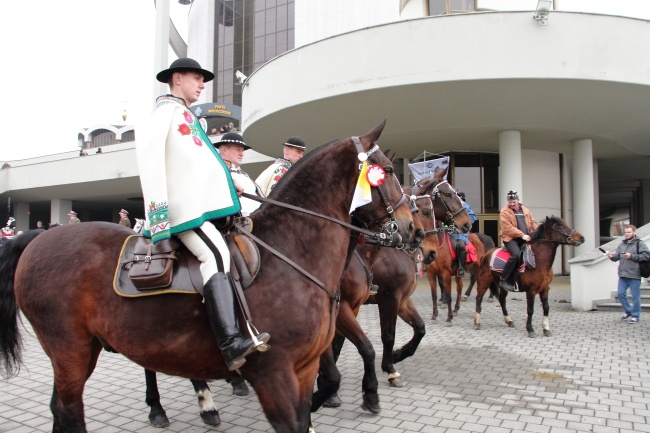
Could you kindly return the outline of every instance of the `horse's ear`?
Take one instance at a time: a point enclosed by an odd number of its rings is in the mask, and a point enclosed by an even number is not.
[[[443,180],[448,171],[449,167],[450,166],[448,166],[443,169],[436,167],[434,171],[434,176],[435,180],[439,182]]]
[[[364,137],[368,139],[369,141],[368,147],[369,146],[373,144],[371,143],[375,143],[379,138],[386,124],[387,119],[385,118],[380,124],[364,135]]]

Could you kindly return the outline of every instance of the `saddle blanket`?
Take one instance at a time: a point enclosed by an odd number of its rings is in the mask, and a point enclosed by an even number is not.
[[[490,261],[489,265],[491,270],[499,273],[503,272],[506,263],[510,257],[510,253],[506,250],[502,248],[498,248],[491,254]],[[518,268],[517,271],[521,273],[525,271],[526,265],[522,262]]]

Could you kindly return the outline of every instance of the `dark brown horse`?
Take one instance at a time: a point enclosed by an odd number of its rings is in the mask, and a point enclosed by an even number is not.
[[[0,250],[0,350],[6,373],[11,374],[20,362],[20,336],[17,318],[17,307],[30,322],[53,366],[54,386],[51,404],[54,432],[86,432],[82,395],[85,382],[92,373],[103,346],[109,346],[145,368],[187,378],[214,379],[233,377],[228,371],[211,332],[200,296],[174,294],[127,299],[117,296],[113,289],[113,272],[124,240],[133,231],[114,223],[83,223],[58,228],[35,236],[25,234]],[[246,292],[248,306],[256,325],[270,333],[272,349],[250,355],[240,372],[255,390],[265,415],[275,430],[281,432],[306,433],[309,427],[312,394],[320,357],[329,346],[334,335],[338,283],[344,270],[350,249],[350,228],[323,218],[295,212],[265,204],[253,216],[255,232],[265,243],[273,246],[313,275],[310,279],[267,250],[261,249],[261,271]],[[393,174],[393,165],[375,145],[384,126],[384,122],[364,136],[343,139],[321,146],[299,161],[273,192],[276,199],[350,224],[350,208],[360,171],[360,158],[382,167],[388,176],[382,186],[372,187],[372,201],[353,212],[358,220],[377,229],[389,220],[386,207],[395,207],[390,226],[399,230],[390,237],[395,242],[412,239],[414,228],[409,206],[401,205],[403,193]],[[285,314],[290,305],[292,314]]]
[[[337,333],[332,344],[332,353],[325,356],[321,361],[321,367],[324,371],[330,368],[330,362],[336,362],[346,338],[356,347],[363,361],[364,369],[364,376],[362,380],[362,401],[361,408],[375,414],[380,412],[379,398],[377,392],[378,384],[375,368],[375,352],[372,344],[356,319],[361,307],[368,299],[370,295],[369,286],[378,282],[379,290],[376,297],[387,297],[386,292],[391,288],[399,288],[390,295],[411,306],[410,311],[419,317],[409,298],[415,287],[416,280],[414,255],[419,254],[426,260],[434,260],[437,245],[434,238],[428,236],[420,245],[417,251],[408,252],[402,249],[386,248],[367,243],[357,245],[354,256],[343,274],[341,282],[341,302],[336,327]],[[430,231],[436,224],[432,217],[432,204],[430,196],[412,197],[415,205],[414,221],[420,221],[425,231]],[[372,271],[377,263],[396,269],[390,285],[385,285],[381,275],[378,279]],[[413,352],[424,335],[424,323],[419,319],[421,326],[415,325],[417,331],[412,342]],[[393,338],[388,345],[384,338],[384,358],[388,358],[392,368]],[[335,393],[322,403],[328,407],[338,407],[342,403]],[[319,391],[324,385],[324,375],[320,373],[318,381]],[[318,392],[315,399],[315,406],[322,400]],[[386,320],[381,320],[383,331]],[[402,281],[402,276],[406,276],[407,281]],[[393,318],[393,329],[397,315]],[[384,368],[384,359],[381,366]]]
[[[439,245],[435,261],[427,265],[427,276],[430,285],[433,304],[432,320],[436,320],[438,315],[437,286],[437,282],[440,281],[440,285],[442,302],[446,304],[448,313],[446,325],[451,327],[453,316],[459,311],[462,288],[462,279],[457,276],[458,267],[458,263],[455,250],[454,241],[445,229],[440,228],[437,233]],[[485,253],[485,247],[478,235],[473,233],[468,236],[469,242],[477,249],[477,262],[468,262],[465,267],[466,272],[474,272],[478,262]],[[451,297],[452,278],[456,280],[456,284],[457,294],[454,309],[451,308],[452,296]]]
[[[527,322],[526,327],[529,337],[536,337],[532,324],[535,296],[539,294],[543,309],[544,316],[542,322],[544,336],[551,336],[549,321],[549,310],[548,295],[553,277],[552,265],[559,245],[579,246],[584,242],[584,236],[572,229],[559,217],[552,216],[545,219],[531,236],[530,244],[535,257],[535,268],[526,270],[522,273],[517,273],[515,278],[520,290],[526,292],[527,302]],[[508,314],[506,307],[506,299],[508,292],[498,287],[498,282],[501,274],[490,268],[491,255],[495,253],[496,249],[492,249],[484,255],[477,270],[477,286],[476,309],[474,322],[476,330],[481,328],[481,305],[482,299],[488,288],[498,295],[505,322],[509,327],[514,327],[514,323]]]

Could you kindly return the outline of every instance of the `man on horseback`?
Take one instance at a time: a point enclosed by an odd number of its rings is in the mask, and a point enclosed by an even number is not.
[[[252,148],[245,143],[241,135],[234,132],[229,132],[224,134],[219,142],[213,143],[219,152],[221,157],[228,167],[232,178],[239,184],[243,185],[243,192],[254,195],[263,196],[258,186],[241,167],[245,151]],[[240,198],[241,207],[241,214],[245,217],[254,211],[260,206],[260,202],[255,201],[247,198]]]
[[[531,233],[536,229],[538,224],[533,218],[531,212],[519,202],[519,197],[517,191],[510,190],[507,195],[507,204],[500,210],[500,236],[503,240],[504,247],[508,250],[510,256],[504,267],[498,286],[507,291],[515,291],[515,286],[510,280],[517,266],[523,245],[531,240],[529,233]]]
[[[279,158],[259,175],[255,182],[259,185],[263,194],[267,197],[275,185],[282,178],[289,168],[304,156],[306,145],[303,139],[299,137],[289,137],[284,144],[283,153],[283,157]]]
[[[158,73],[156,79],[169,85],[170,94],[158,97],[154,111],[138,129],[136,152],[145,204],[146,221],[153,243],[176,236],[201,262],[200,268],[204,283],[203,294],[211,327],[229,370],[236,370],[244,364],[246,356],[256,350],[266,350],[269,336],[266,332],[248,339],[241,335],[235,299],[230,276],[230,254],[224,239],[212,221],[236,214],[242,209],[236,192],[242,187],[235,184],[225,164],[205,134],[198,120],[188,107],[197,101],[206,84],[214,78],[214,74],[201,68],[198,62],[189,58],[181,58],[174,61],[169,68]]]
[[[455,240],[455,244],[458,260],[458,265],[457,276],[465,276],[465,268],[467,260],[467,245],[469,242],[468,237],[470,233],[450,233],[451,237]],[[476,220],[476,216],[470,205],[466,201],[465,193],[460,191],[457,195],[461,198],[463,206],[466,209],[471,221],[472,226]]]

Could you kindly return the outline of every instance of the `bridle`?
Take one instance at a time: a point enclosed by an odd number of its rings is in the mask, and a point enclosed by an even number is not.
[[[394,214],[395,209],[402,205],[407,199],[406,194],[402,191],[402,195],[395,205],[391,205],[382,189],[382,185],[370,187],[376,189],[387,212],[380,217],[370,222],[363,222],[358,216],[354,215],[367,229],[378,228],[378,233],[386,236],[378,236],[378,244],[384,246],[388,246],[392,245],[393,237],[397,235],[398,227]],[[352,139],[357,150],[359,165],[359,171],[361,171],[364,162],[368,160],[370,156],[379,150],[379,146],[375,144],[368,152],[364,151],[359,137],[353,135]],[[392,178],[398,185],[402,189],[394,174],[392,174]],[[382,224],[385,219],[386,221]]]
[[[573,239],[573,236],[576,232],[576,230],[573,230],[569,233],[561,229],[558,229],[556,223],[552,224],[551,229],[565,237],[565,241],[560,241],[553,239],[542,238],[538,238],[535,240],[542,241],[555,242],[566,245],[579,245],[582,244]]]
[[[447,179],[442,181],[438,182],[434,185],[431,195],[434,201],[438,196],[442,204],[443,204],[448,220],[452,221],[452,227],[455,227],[455,217],[457,216],[465,210],[464,205],[463,207],[461,203],[461,207],[455,212],[453,214],[447,203],[442,196],[442,194],[439,189],[440,185],[448,184]]]

